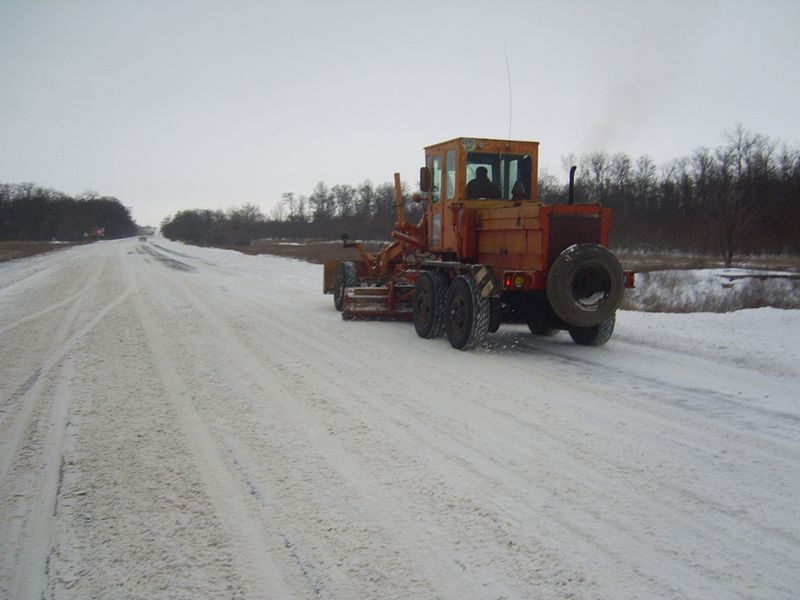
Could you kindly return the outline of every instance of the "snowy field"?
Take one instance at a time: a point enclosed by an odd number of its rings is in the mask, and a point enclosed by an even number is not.
[[[800,274],[795,272],[748,268],[671,270],[636,273],[636,289],[627,291],[623,307],[630,310],[640,310],[662,312],[730,312],[744,308],[760,308],[766,306],[787,309],[800,309]]]
[[[408,323],[344,322],[321,291],[322,267],[292,260],[189,247],[156,238],[97,243],[0,265],[0,599],[264,598],[417,599],[630,598],[797,598],[800,585],[800,312],[767,308],[724,314],[619,313],[615,337],[602,348],[578,347],[563,333],[551,338],[533,338],[523,326],[504,327],[473,353],[455,352],[445,340],[421,340]]]

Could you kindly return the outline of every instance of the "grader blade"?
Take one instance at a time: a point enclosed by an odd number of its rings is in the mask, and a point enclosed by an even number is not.
[[[360,287],[348,289],[345,294],[342,318],[346,320],[391,320],[408,321],[412,320],[412,309],[413,287],[390,286],[381,287]]]

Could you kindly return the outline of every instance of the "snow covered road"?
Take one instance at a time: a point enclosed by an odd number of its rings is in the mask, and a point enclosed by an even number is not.
[[[718,315],[619,314],[616,334],[605,348],[572,345],[567,335],[536,339],[523,327],[504,327],[473,353],[453,351],[446,340],[421,340],[407,323],[344,322],[321,291],[322,267],[296,261],[180,245],[157,238],[103,242],[0,265],[0,598],[452,598],[793,598],[800,589],[800,312],[766,309]]]

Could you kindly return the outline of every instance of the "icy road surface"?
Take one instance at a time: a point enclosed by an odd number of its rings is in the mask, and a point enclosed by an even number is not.
[[[797,598],[800,590],[800,312],[767,309],[723,315],[619,314],[617,333],[607,346],[597,349],[575,346],[564,333],[549,339],[533,338],[524,327],[505,327],[476,352],[453,351],[445,340],[421,341],[408,323],[344,322],[321,291],[322,268],[297,261],[179,245],[157,239],[103,242],[0,265],[0,599],[172,598],[507,599],[542,598]]]

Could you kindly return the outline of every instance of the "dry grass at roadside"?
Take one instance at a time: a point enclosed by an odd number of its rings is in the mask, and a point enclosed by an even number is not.
[[[625,293],[622,309],[652,312],[711,312],[720,313],[752,308],[771,307],[785,309],[800,309],[800,256],[783,255],[742,257],[736,262],[734,269],[725,269],[722,261],[715,257],[701,256],[652,249],[640,251],[614,250],[624,268],[636,272],[636,288]]]
[[[75,244],[71,243],[58,243],[31,241],[0,241],[0,262],[23,258],[34,255],[66,248]]]
[[[724,263],[719,257],[707,256],[701,256],[678,252],[660,250],[656,248],[642,250],[615,249],[614,252],[626,270],[631,270],[641,273],[654,271],[675,270],[710,269],[719,269],[724,268]],[[764,269],[800,273],[800,256],[785,255],[741,256],[733,266],[741,268],[754,269]]]
[[[342,241],[330,241],[310,240],[299,242],[294,242],[275,240],[256,240],[246,247],[231,248],[246,254],[267,254],[295,258],[317,264],[321,264],[328,260],[358,260],[359,256],[357,251],[352,248],[342,248]],[[382,242],[363,242],[366,251],[372,253],[378,252]]]
[[[622,306],[623,309],[651,312],[711,312],[720,313],[751,308],[771,307],[785,309],[800,309],[800,274],[796,273],[745,269],[684,269],[682,270],[654,271],[637,274],[636,289],[626,291]]]

